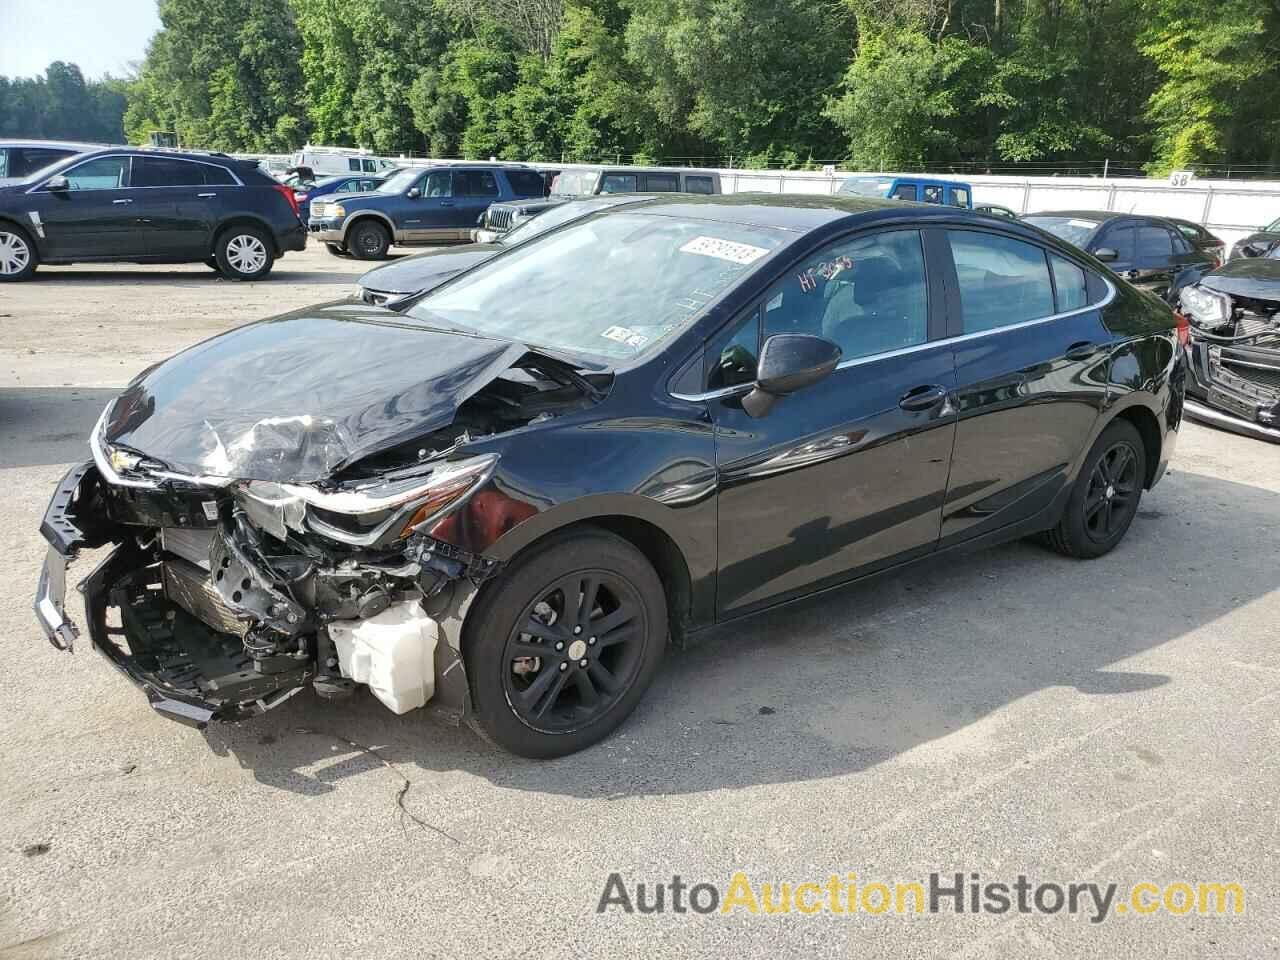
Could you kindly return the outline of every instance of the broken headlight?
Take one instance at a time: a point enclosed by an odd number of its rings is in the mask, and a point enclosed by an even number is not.
[[[299,532],[309,530],[342,543],[364,547],[383,545],[408,537],[419,526],[434,521],[458,506],[492,474],[498,455],[488,454],[460,461],[440,463],[430,474],[405,479],[361,481],[325,491],[309,485],[248,481],[239,490],[247,516],[262,529],[283,540],[289,528]]]
[[[1210,331],[1228,325],[1232,318],[1232,302],[1228,296],[1196,286],[1190,286],[1183,289],[1180,294],[1180,303],[1183,312],[1196,325]]]

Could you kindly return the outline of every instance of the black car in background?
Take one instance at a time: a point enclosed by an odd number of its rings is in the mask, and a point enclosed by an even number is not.
[[[105,410],[90,438],[91,458],[60,481],[41,529],[49,545],[36,610],[54,646],[69,648],[77,634],[63,607],[67,566],[81,549],[116,545],[83,585],[89,642],[141,687],[159,713],[195,726],[262,713],[307,686],[336,699],[359,682],[398,713],[432,702],[465,713],[495,742],[523,756],[559,757],[601,740],[636,707],[671,642],[794,599],[941,553],[1042,533],[1050,547],[1076,558],[1100,557],[1118,545],[1173,454],[1182,411],[1184,360],[1173,313],[1077,250],[1035,229],[958,209],[875,199],[741,194],[717,197],[670,196],[611,208],[547,232],[437,287],[404,313],[349,302],[318,305],[229,331],[143,371]]]
[[[1216,263],[1210,254],[1201,250],[1185,236],[1176,224],[1165,218],[1111,212],[1064,211],[1028,214],[1020,220],[1046,231],[1090,254],[1106,264],[1121,277],[1141,289],[1163,296],[1178,273],[1187,268],[1211,269]]]
[[[1280,247],[1274,247],[1262,257],[1233,259],[1211,273],[1184,275],[1175,296],[1181,312],[1190,322],[1188,394],[1187,412],[1199,419],[1238,433],[1280,443]]]
[[[0,282],[30,279],[39,264],[101,263],[110,262],[167,263],[204,262],[233,280],[256,280],[268,275],[276,258],[305,248],[306,234],[292,189],[262,172],[255,162],[237,160],[224,154],[190,153],[124,148],[110,148],[73,157],[20,182],[0,188]]]
[[[613,206],[647,201],[652,198],[640,195],[616,195],[596,197],[564,203],[535,217],[523,220],[519,226],[490,243],[475,243],[454,247],[439,248],[405,258],[369,271],[360,278],[355,294],[356,298],[366,303],[401,309],[400,301],[430,289],[463,271],[554,228]]]
[[[1209,258],[1209,269],[1216,268],[1226,260],[1226,243],[1220,238],[1216,236],[1200,224],[1184,219],[1172,217],[1166,219],[1176,227],[1189,242]]]

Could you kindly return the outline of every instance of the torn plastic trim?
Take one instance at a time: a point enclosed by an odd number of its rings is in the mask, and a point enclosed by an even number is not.
[[[411,521],[415,529],[437,522],[464,502],[491,477],[500,455],[489,453],[458,461],[440,463],[427,477],[391,482],[365,482],[351,488],[326,491],[310,485],[276,483],[265,481],[247,481],[239,489],[243,502],[254,504],[252,508],[246,506],[246,514],[268,532],[283,540],[287,528],[301,532],[303,526],[329,539],[354,547],[370,547],[389,540],[399,539]],[[368,530],[357,532],[343,529],[306,511],[306,506],[337,514],[359,517],[391,511],[387,517]]]

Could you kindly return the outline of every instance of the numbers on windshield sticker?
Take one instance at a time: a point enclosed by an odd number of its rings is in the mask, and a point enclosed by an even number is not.
[[[634,331],[629,328],[620,326],[611,326],[600,335],[606,338],[621,343],[636,349],[641,347],[648,342],[648,337]]]
[[[742,265],[749,265],[767,254],[768,250],[752,245],[705,236],[698,236],[681,246],[679,252],[713,257]]]

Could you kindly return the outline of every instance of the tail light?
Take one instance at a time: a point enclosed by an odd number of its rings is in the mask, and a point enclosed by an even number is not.
[[[289,204],[292,211],[296,218],[300,219],[300,208],[298,200],[293,189],[287,185],[281,184],[275,184],[271,187],[283,196]]]
[[[1176,326],[1177,338],[1180,346],[1186,347],[1190,341],[1190,324],[1188,320],[1181,312],[1175,311],[1174,316],[1176,320]]]

